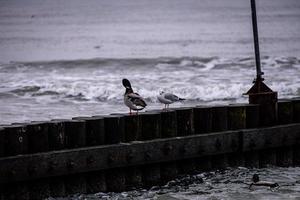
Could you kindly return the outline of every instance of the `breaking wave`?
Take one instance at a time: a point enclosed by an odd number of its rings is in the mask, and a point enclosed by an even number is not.
[[[164,58],[126,59],[99,59],[62,61],[14,63],[7,64],[0,67],[0,73],[4,75],[1,79],[6,80],[6,84],[1,84],[0,94],[12,94],[19,97],[34,98],[47,98],[52,101],[56,99],[74,101],[113,102],[117,103],[122,101],[123,97],[124,89],[121,83],[122,78],[127,78],[131,80],[134,89],[144,96],[147,101],[157,103],[156,97],[159,91],[163,90],[172,92],[185,98],[189,101],[211,101],[243,98],[242,94],[248,90],[251,85],[252,78],[255,77],[254,58],[246,58],[224,59],[216,57],[201,58],[195,57],[191,57],[173,58]],[[262,60],[263,69],[268,73],[271,86],[277,90],[281,94],[289,96],[295,96],[299,94],[300,83],[295,76],[299,76],[300,60],[294,57],[263,57]],[[280,78],[275,75],[281,73]],[[290,81],[294,75],[294,81]]]

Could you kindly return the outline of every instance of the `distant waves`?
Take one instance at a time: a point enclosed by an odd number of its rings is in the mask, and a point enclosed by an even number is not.
[[[24,112],[21,118],[30,119],[34,117],[51,118],[51,116],[75,116],[83,114],[90,115],[102,113],[120,112],[124,110],[123,99],[124,90],[121,83],[122,78],[128,78],[136,88],[133,88],[144,97],[148,103],[149,109],[160,106],[156,97],[159,91],[171,92],[187,99],[184,104],[188,105],[243,102],[247,102],[247,97],[242,95],[249,89],[256,74],[253,57],[245,57],[228,59],[216,57],[185,57],[177,58],[165,57],[165,58],[125,59],[102,59],[36,62],[0,64],[0,100],[6,103],[0,104],[0,114],[4,116],[8,113],[10,117],[5,117],[6,121],[18,120],[20,109]],[[267,85],[279,93],[279,98],[288,98],[300,95],[300,59],[295,57],[266,57],[262,58],[262,68],[264,72]],[[174,106],[183,106],[181,102]]]

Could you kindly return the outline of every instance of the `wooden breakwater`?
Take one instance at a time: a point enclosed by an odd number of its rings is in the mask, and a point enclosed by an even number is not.
[[[141,187],[147,187],[163,183],[174,178],[179,174],[187,174],[207,170],[225,168],[229,166],[263,167],[268,165],[291,166],[300,165],[300,99],[293,99],[289,100],[282,100],[275,104],[276,112],[262,113],[265,109],[258,105],[247,104],[207,107],[203,106],[173,109],[168,111],[149,111],[139,115],[115,114],[106,116],[78,117],[71,120],[57,120],[0,126],[0,199],[41,199],[51,196],[63,196],[76,193],[91,193],[111,191],[121,191]]]

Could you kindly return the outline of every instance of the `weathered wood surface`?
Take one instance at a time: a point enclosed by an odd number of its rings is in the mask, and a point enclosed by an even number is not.
[[[247,129],[236,131],[230,131],[170,138],[128,143],[115,144],[56,151],[17,156],[5,157],[0,159],[0,183],[34,179],[45,177],[56,176],[114,168],[156,163],[161,163],[191,158],[213,155],[223,154],[241,151],[251,151],[286,146],[293,146],[300,143],[300,124],[290,124],[271,127],[255,129]]]

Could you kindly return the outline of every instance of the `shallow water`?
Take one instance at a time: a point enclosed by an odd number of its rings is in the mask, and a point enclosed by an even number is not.
[[[224,171],[207,172],[191,176],[184,176],[169,182],[163,186],[155,186],[148,190],[143,189],[119,193],[100,193],[85,195],[76,195],[65,198],[55,198],[57,200],[64,200],[68,199],[81,200],[85,199],[88,200],[140,200],[144,199],[149,200],[300,200],[300,167],[280,168],[280,167],[256,169],[249,169],[240,167],[235,169],[228,169]],[[249,190],[249,184],[254,173],[258,173],[261,180],[275,182],[279,183],[279,187],[271,189],[268,187],[253,187]],[[54,200],[54,198],[49,198],[48,200]]]

